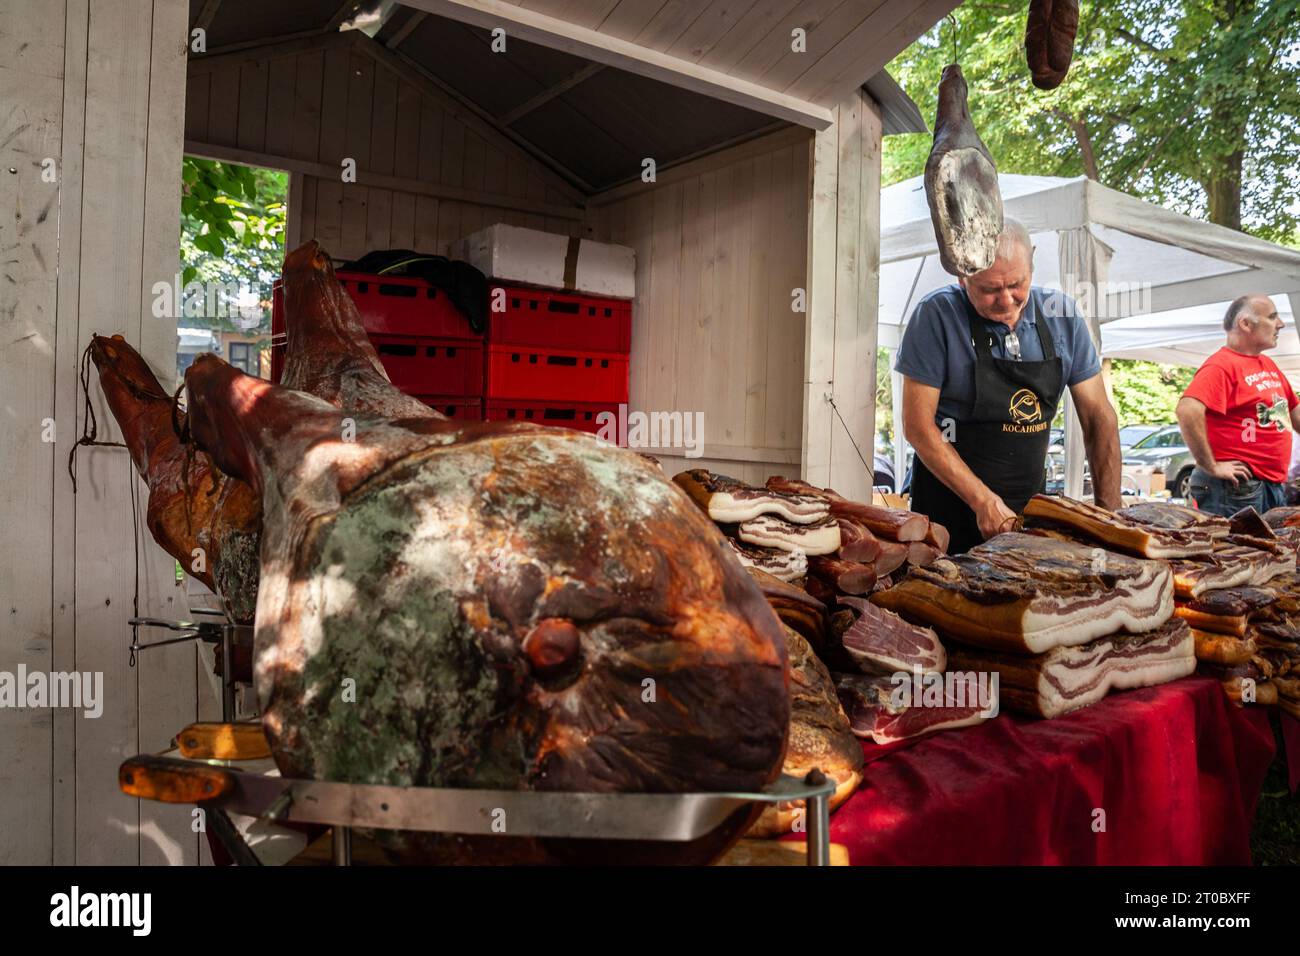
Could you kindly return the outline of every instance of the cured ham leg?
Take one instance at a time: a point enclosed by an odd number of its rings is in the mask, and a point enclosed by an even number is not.
[[[343,439],[343,413],[323,401],[242,374],[214,357],[201,356],[186,374],[193,436],[223,470],[248,482],[263,498],[262,582],[257,611],[255,682],[274,759],[285,776],[402,785],[581,791],[711,791],[761,787],[779,773],[789,721],[785,636],[772,610],[705,515],[640,456],[581,433],[521,424],[358,419],[353,441]],[[553,861],[600,847],[510,838],[475,840],[390,832],[377,838],[403,859]],[[720,853],[753,817],[746,809],[714,832],[708,847],[659,850],[686,862]],[[627,860],[632,847],[609,850]]]
[[[336,277],[330,258],[313,239],[286,255],[282,276],[282,288],[286,318],[287,346],[281,384],[314,395],[339,408],[387,418],[426,417],[446,420],[445,416],[392,385],[366,333],[355,303]]]
[[[933,144],[924,171],[924,183],[942,267],[953,276],[968,277],[989,268],[994,262],[998,238],[1003,228],[1003,208],[994,160],[975,129],[968,108],[968,88],[959,66],[955,63],[944,67],[938,90],[938,103]]]
[[[252,623],[257,599],[261,517],[261,502],[251,488],[213,468],[205,454],[189,455],[175,432],[171,401],[141,356],[120,336],[94,336],[89,350],[110,408],[121,428],[137,470],[149,487],[148,526],[156,542],[192,575],[220,596],[227,614],[237,623]],[[390,384],[366,335],[354,303],[335,277],[329,258],[313,240],[286,256],[283,274],[288,336],[285,379],[288,385],[308,392],[342,408],[368,416],[445,418]]]
[[[252,623],[255,606],[261,512],[260,501],[250,487],[219,472],[205,454],[193,455],[187,464],[187,451],[173,425],[171,396],[166,393],[141,355],[119,335],[108,337],[93,335],[88,352],[98,371],[100,384],[110,409],[119,424],[133,463],[148,487],[146,523],[153,539],[187,571],[221,597],[227,613],[236,623]]]

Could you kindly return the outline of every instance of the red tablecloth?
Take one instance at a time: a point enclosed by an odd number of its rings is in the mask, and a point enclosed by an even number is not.
[[[831,818],[831,840],[847,847],[853,865],[1066,864],[1141,865],[1250,864],[1249,834],[1259,790],[1276,748],[1266,715],[1249,716],[1228,701],[1217,680],[1192,676],[1167,685],[1118,693],[1086,709],[1052,720],[1029,720],[1006,714],[978,726],[922,737],[899,750],[865,745],[869,761],[861,788]]]

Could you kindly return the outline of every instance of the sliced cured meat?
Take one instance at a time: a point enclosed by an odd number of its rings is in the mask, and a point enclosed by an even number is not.
[[[1219,679],[1228,697],[1235,702],[1243,704],[1257,704],[1265,706],[1277,703],[1278,699],[1277,689],[1253,660],[1233,665],[1219,665],[1207,662],[1199,662],[1196,672]]]
[[[1041,654],[1026,656],[970,649],[956,646],[950,648],[949,668],[956,670],[995,670],[999,675],[999,694],[1002,706],[1032,716],[1052,718],[1100,701],[1109,691],[1157,685],[1186,676],[1196,669],[1195,642],[1191,631],[1182,619],[1173,619],[1161,626],[1140,634],[1113,634],[1081,645],[1060,646]]]
[[[924,184],[942,267],[952,275],[968,277],[989,268],[994,263],[998,238],[1003,228],[1003,205],[999,190],[996,166],[990,153],[979,137],[969,113],[967,84],[959,66],[954,63],[944,68],[939,85],[933,144],[924,171]]]
[[[827,646],[829,619],[827,608],[825,604],[802,589],[779,579],[759,569],[751,567],[746,569],[783,624],[795,630],[819,652]]]
[[[869,594],[874,588],[877,578],[872,566],[827,556],[815,556],[808,559],[810,572],[845,594],[854,595]]]
[[[942,552],[938,549],[924,542],[910,542],[908,548],[907,564],[914,567],[922,567],[928,565],[941,556]]]
[[[975,675],[949,675],[955,680],[945,680],[940,703],[928,705],[909,688],[906,699],[901,699],[899,678],[880,675],[836,674],[836,689],[854,734],[883,745],[942,730],[972,726],[997,712],[993,701],[987,706],[980,701],[976,682],[968,680]]]
[[[878,578],[884,577],[893,573],[906,563],[910,555],[910,544],[881,540],[880,545],[880,553],[873,563],[874,568]]]
[[[520,424],[358,418],[352,441],[342,441],[345,413],[318,399],[244,375],[213,356],[200,356],[186,373],[192,434],[220,468],[261,492],[264,512],[254,671],[263,722],[276,764],[285,777],[402,785],[565,791],[704,791],[760,788],[780,772],[789,720],[785,635],[775,615],[747,573],[724,553],[716,528],[664,476],[636,454],[575,431]],[[640,850],[504,837],[502,842],[394,831],[375,836],[401,860],[553,861]],[[663,859],[710,859],[752,822],[748,809],[719,826],[706,844],[644,850]],[[358,682],[357,702],[339,705],[338,691],[346,677]],[[646,700],[647,678],[659,688],[658,704]]]
[[[794,583],[803,579],[807,573],[808,561],[805,552],[758,547],[741,542],[730,536],[723,537],[744,567],[761,570],[787,583]]]
[[[1230,530],[1232,534],[1243,535],[1265,540],[1272,540],[1277,537],[1273,530],[1263,519],[1253,507],[1249,506],[1233,514],[1230,519]]]
[[[950,533],[944,525],[931,521],[929,524],[925,542],[935,548],[940,552],[947,553],[950,543]]]
[[[1181,598],[1197,598],[1212,590],[1232,588],[1253,584],[1255,575],[1255,567],[1245,549],[1236,549],[1231,553],[1222,551],[1193,560],[1171,560],[1169,565],[1173,573],[1177,595]]]
[[[1280,528],[1289,527],[1300,527],[1300,506],[1282,506],[1267,511],[1262,517],[1266,524],[1275,531]]]
[[[874,534],[858,523],[846,518],[836,518],[841,534],[841,544],[839,556],[846,560],[870,564],[881,555],[881,544]]]
[[[944,648],[934,630],[910,624],[894,613],[880,608],[860,598],[840,597],[839,603],[857,610],[860,616],[842,636],[843,645],[863,672],[889,673],[899,671],[941,672],[945,669],[946,657]]]
[[[828,517],[806,524],[794,524],[769,513],[738,524],[737,535],[740,540],[753,545],[791,551],[800,551],[807,555],[826,555],[838,551],[840,544],[840,530],[834,519]]]
[[[877,537],[900,542],[920,541],[925,539],[929,523],[925,516],[902,509],[889,508],[866,504],[846,499],[830,489],[821,489],[804,481],[777,476],[768,477],[766,485],[770,490],[818,496],[829,502],[831,515],[837,518],[847,518],[863,526]]]
[[[830,513],[829,504],[820,497],[803,494],[779,492],[760,487],[755,487],[727,476],[715,474],[703,469],[693,469],[677,474],[673,479],[714,521],[722,523],[737,523],[744,522],[765,514],[776,515],[792,523],[806,524],[825,519]]]
[[[1055,523],[1111,549],[1145,558],[1176,558],[1210,553],[1214,547],[1214,538],[1207,529],[1193,526],[1175,530],[1141,523],[1093,505],[1067,498],[1036,494],[1027,504],[1023,512],[1026,518],[1040,519]]]
[[[1137,633],[1163,625],[1173,614],[1173,579],[1165,562],[1143,560],[1051,538],[1010,531],[996,536],[958,557],[941,557],[926,568],[912,568],[903,580],[870,598],[875,604],[937,629],[940,634],[971,644],[1014,653],[1041,653],[1056,647],[1083,644],[1121,629]]]
[[[1223,665],[1238,665],[1250,661],[1258,649],[1254,641],[1243,636],[1236,636],[1206,631],[1193,627],[1192,631],[1195,642],[1195,654],[1198,660]]]
[[[1189,626],[1203,630],[1239,636],[1245,635],[1248,621],[1257,611],[1270,605],[1276,600],[1276,592],[1267,588],[1239,587],[1206,591],[1197,598],[1178,602],[1174,613],[1188,622]]]
[[[817,768],[837,785],[828,802],[832,812],[850,796],[861,782],[864,759],[862,747],[854,735],[838,698],[832,676],[807,642],[789,628],[785,628],[789,666],[790,721],[788,743],[782,769],[785,774],[801,778]],[[773,837],[790,832],[803,814],[804,800],[795,800],[767,805],[747,835],[753,837]]]
[[[1079,19],[1079,0],[1031,0],[1026,24],[1025,43],[1027,59],[1034,85],[1043,90],[1054,90],[1064,80],[1071,63]]]
[[[1206,530],[1213,539],[1225,538],[1230,532],[1230,523],[1227,518],[1197,509],[1169,503],[1147,502],[1130,506],[1117,510],[1115,514],[1145,526],[1176,531],[1192,529]]]

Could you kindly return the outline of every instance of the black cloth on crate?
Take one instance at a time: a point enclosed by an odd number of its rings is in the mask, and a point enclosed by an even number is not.
[[[467,262],[401,249],[372,251],[343,265],[340,271],[348,271],[421,278],[444,293],[466,318],[476,333],[482,333],[486,329],[489,303],[488,282],[483,273]]]

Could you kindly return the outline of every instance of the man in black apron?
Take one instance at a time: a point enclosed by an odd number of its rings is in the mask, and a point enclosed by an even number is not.
[[[1105,393],[1095,347],[1074,301],[1065,296],[1031,285],[1032,248],[1027,230],[1013,220],[1007,220],[994,264],[987,270],[925,297],[914,312],[900,346],[896,368],[904,377],[903,409],[906,438],[915,450],[910,507],[947,527],[951,535],[950,553],[957,554],[1008,528],[1031,496],[1043,491],[1051,427],[1065,387],[1069,386],[1082,423],[1097,504],[1112,509],[1120,506],[1120,460],[1116,414]]]

